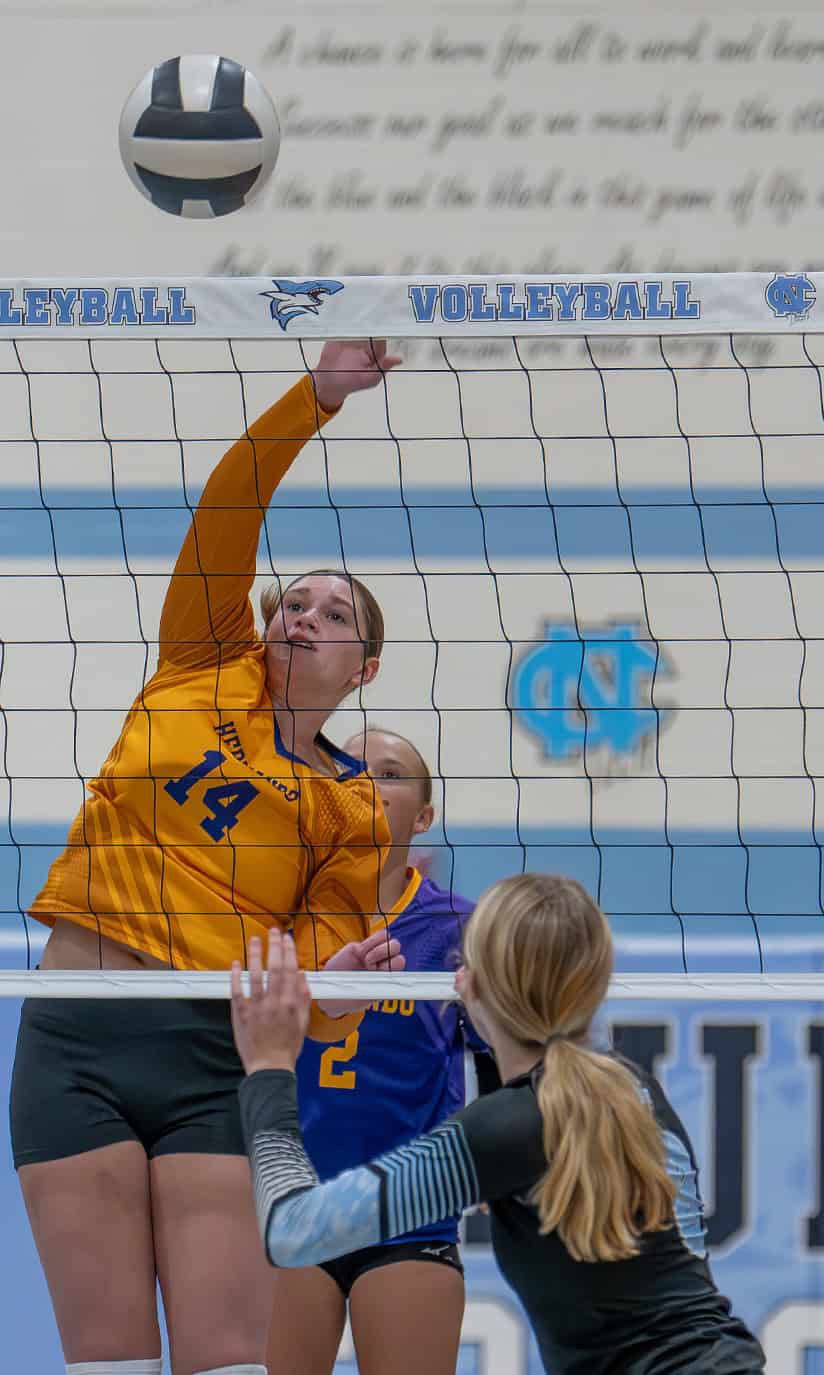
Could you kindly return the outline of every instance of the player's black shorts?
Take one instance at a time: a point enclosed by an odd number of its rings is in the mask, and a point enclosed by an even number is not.
[[[391,1245],[385,1244],[362,1249],[321,1264],[321,1268],[337,1283],[345,1298],[349,1297],[353,1285],[360,1276],[368,1271],[405,1261],[429,1262],[446,1265],[463,1273],[463,1267],[458,1246],[453,1243],[432,1240],[420,1239]]]
[[[224,1000],[29,999],[23,1003],[12,1081],[10,1111],[12,1145],[15,1167],[70,1156],[124,1141],[140,1141],[149,1157],[180,1152],[245,1155],[237,1089],[245,1074],[232,1035],[229,1002]]]

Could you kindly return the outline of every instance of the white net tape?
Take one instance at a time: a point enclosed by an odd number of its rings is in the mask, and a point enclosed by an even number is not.
[[[185,972],[159,969],[154,971],[24,971],[0,970],[0,997],[121,998],[170,999],[227,999],[230,994],[229,974],[223,971]],[[824,1002],[824,975],[724,975],[618,975],[610,981],[609,1000],[700,1002]],[[446,1001],[454,997],[454,977],[444,973],[338,973],[308,973],[307,978],[314,997],[323,1000],[385,1000]],[[244,986],[248,990],[248,975],[243,974]]]

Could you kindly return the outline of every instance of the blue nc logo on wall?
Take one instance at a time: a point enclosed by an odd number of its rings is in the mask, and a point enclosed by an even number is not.
[[[546,758],[565,760],[592,749],[605,748],[614,755],[632,755],[648,737],[655,737],[662,711],[645,704],[650,702],[649,680],[671,672],[656,643],[639,638],[640,626],[636,623],[614,623],[596,630],[579,632],[575,626],[546,625],[545,640],[526,651],[517,664],[512,678],[511,701],[517,723],[541,741]]]
[[[272,279],[274,289],[260,293],[270,301],[270,316],[285,331],[292,320],[303,315],[310,314],[317,315],[326,298],[344,289],[344,283],[334,279],[317,279],[298,281],[287,279]]]
[[[806,318],[815,303],[816,291],[814,284],[806,274],[776,274],[767,286],[765,292],[766,301],[776,318],[791,318],[799,320]]]

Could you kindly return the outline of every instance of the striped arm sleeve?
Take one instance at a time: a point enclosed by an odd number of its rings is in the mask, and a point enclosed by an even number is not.
[[[241,1087],[241,1108],[245,1137],[252,1164],[257,1212],[267,1256],[272,1264],[282,1267],[308,1266],[403,1235],[413,1228],[453,1216],[479,1201],[477,1176],[461,1123],[455,1120],[367,1165],[347,1171],[324,1184],[319,1183],[300,1138],[294,1075],[279,1071],[263,1071],[249,1077]]]
[[[477,1175],[471,1153],[460,1121],[454,1120],[440,1126],[406,1146],[397,1149],[372,1162],[369,1168],[381,1181],[381,1239],[397,1236],[459,1213],[479,1202]]]
[[[254,1196],[259,1226],[265,1242],[270,1213],[277,1203],[316,1184],[318,1177],[303,1147],[299,1127],[295,1075],[286,1070],[267,1070],[258,1072],[244,1079],[239,1090],[242,1127],[252,1170]]]
[[[319,1181],[300,1140],[291,1135],[280,1132],[260,1132],[253,1138],[251,1156],[255,1204],[261,1234],[266,1240],[269,1220],[274,1207],[294,1194],[311,1188]]]

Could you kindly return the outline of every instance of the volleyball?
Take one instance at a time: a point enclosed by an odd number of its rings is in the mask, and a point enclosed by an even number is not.
[[[190,55],[171,58],[150,69],[130,94],[123,107],[119,127],[119,149],[127,173],[136,188],[160,210],[187,218],[211,218],[237,211],[261,191],[275,167],[281,141],[277,112],[266,90],[248,69],[223,55]]]

